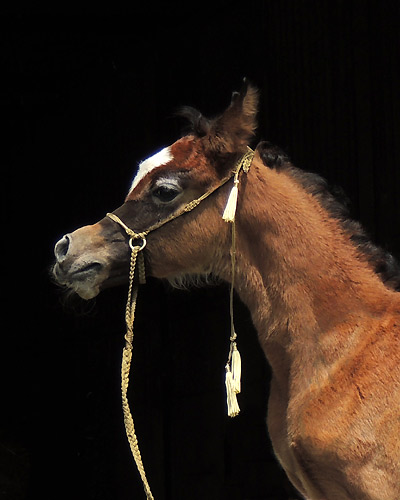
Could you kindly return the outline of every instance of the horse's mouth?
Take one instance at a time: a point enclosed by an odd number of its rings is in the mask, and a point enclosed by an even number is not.
[[[100,273],[103,267],[103,265],[99,262],[91,262],[87,263],[85,262],[79,265],[73,265],[68,268],[57,262],[53,268],[53,275],[58,283],[62,285],[66,285],[71,284],[76,281],[85,281],[88,279],[92,278]]]
[[[87,300],[93,298],[99,293],[101,284],[107,276],[104,265],[99,262],[85,262],[66,268],[58,262],[54,266],[52,272],[54,278],[57,283],[76,292],[80,297]]]
[[[127,273],[126,269],[120,269],[110,273],[107,266],[101,263],[102,262],[96,262],[82,263],[79,267],[75,264],[71,269],[65,270],[61,264],[57,263],[53,266],[52,273],[55,280],[58,284],[75,292],[83,299],[88,300],[95,297],[103,289],[123,284],[127,281]]]
[[[78,269],[73,271],[70,275],[73,280],[81,281],[85,281],[86,280],[90,277],[94,275],[99,274],[103,266],[100,262],[94,262],[87,264]]]

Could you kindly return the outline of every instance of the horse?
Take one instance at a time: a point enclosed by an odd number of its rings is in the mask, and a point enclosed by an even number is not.
[[[174,283],[193,282],[212,276],[230,283],[249,310],[261,345],[272,371],[267,417],[267,425],[275,455],[295,488],[307,500],[400,500],[400,270],[394,259],[369,241],[359,224],[349,219],[346,211],[319,176],[306,173],[295,167],[285,153],[268,142],[258,143],[248,172],[236,172],[235,255],[234,276],[232,265],[232,227],[221,218],[232,184],[231,179],[236,165],[246,152],[257,128],[258,90],[247,82],[240,91],[233,93],[230,105],[217,118],[209,119],[193,108],[184,108],[182,113],[190,123],[190,131],[172,144],[140,163],[124,203],[109,216],[64,236],[56,243],[53,273],[57,281],[84,299],[95,297],[101,290],[127,282],[131,239],[119,221],[138,235],[146,235],[146,246],[143,250],[147,275]],[[181,209],[199,198],[201,202],[188,212]]]

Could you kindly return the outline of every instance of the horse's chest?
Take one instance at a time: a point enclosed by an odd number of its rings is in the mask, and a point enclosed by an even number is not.
[[[273,382],[271,387],[268,416],[268,426],[271,439],[276,455],[294,486],[307,498],[312,499],[324,498],[323,493],[326,489],[334,491],[338,500],[351,498],[338,486],[342,481],[340,469],[338,462],[342,451],[346,449],[345,436],[331,420],[332,415],[327,408],[322,396],[311,402],[306,400],[293,402],[286,398],[282,398],[282,394]],[[322,469],[324,478],[320,478]]]

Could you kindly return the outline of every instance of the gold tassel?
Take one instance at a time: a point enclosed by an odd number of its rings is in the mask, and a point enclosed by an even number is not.
[[[236,177],[234,181],[234,185],[232,188],[222,217],[224,221],[229,222],[233,222],[235,218],[236,209],[237,205],[238,193],[238,187],[239,181]]]
[[[228,416],[230,417],[234,417],[238,415],[240,411],[236,396],[232,374],[229,368],[229,365],[226,365],[226,378],[225,378],[227,398]]]
[[[237,416],[240,411],[237,399],[237,394],[241,393],[241,358],[235,341],[236,335],[234,328],[233,307],[233,298],[235,273],[236,237],[235,218],[238,199],[238,192],[239,176],[241,168],[247,173],[254,155],[252,150],[248,147],[248,152],[242,158],[237,166],[234,178],[234,184],[229,195],[225,209],[222,217],[224,221],[232,223],[232,237],[231,254],[232,276],[230,290],[230,297],[231,341],[228,361],[226,365],[226,379],[225,377],[227,401],[228,416],[233,417]]]
[[[237,348],[236,343],[233,344],[232,361],[231,363],[232,371],[233,384],[235,392],[237,394],[241,392],[241,359],[240,354]]]

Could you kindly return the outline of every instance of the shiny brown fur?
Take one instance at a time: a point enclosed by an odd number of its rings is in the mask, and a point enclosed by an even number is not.
[[[276,455],[293,484],[307,500],[400,500],[400,295],[390,286],[398,277],[385,284],[383,276],[377,272],[372,254],[356,241],[354,227],[332,212],[317,191],[313,190],[291,167],[283,168],[288,160],[269,147],[260,145],[248,174],[241,175],[237,215],[237,274],[235,282],[238,294],[249,309],[262,346],[273,372],[268,411],[268,428]],[[227,174],[246,147],[255,128],[257,92],[251,86],[236,94],[228,110],[216,120],[208,121],[191,110],[184,111],[193,118],[194,131],[171,146],[173,160],[149,173],[128,196],[124,205],[115,211],[126,224],[137,231],[143,230],[209,189]],[[150,234],[145,252],[148,273],[158,278],[175,279],[180,276],[212,274],[230,282],[230,227],[221,217],[230,187],[229,183],[204,201],[193,211],[178,218]],[[80,229],[57,243],[55,273],[60,281],[88,298],[103,288],[125,280],[129,253],[125,235],[118,225],[106,218],[95,225]],[[180,196],[168,203],[160,203],[153,189],[159,180],[168,176],[181,187]],[[78,270],[76,263],[79,259],[87,265]],[[89,240],[96,242],[91,249]]]

